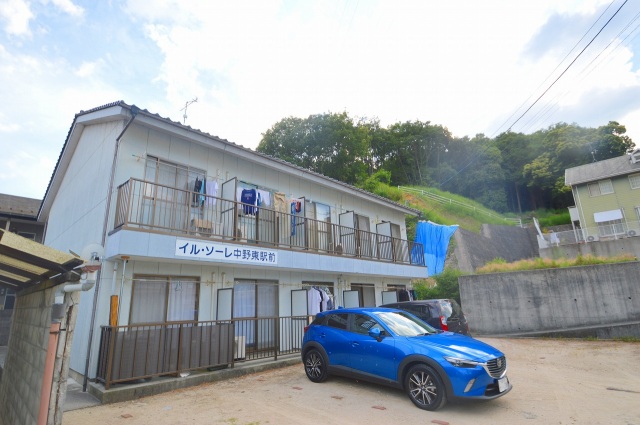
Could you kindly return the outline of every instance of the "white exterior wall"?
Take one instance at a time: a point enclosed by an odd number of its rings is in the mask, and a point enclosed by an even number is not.
[[[93,331],[91,355],[88,376],[93,379],[96,373],[101,327],[109,323],[110,296],[122,293],[119,325],[127,325],[129,321],[132,281],[134,274],[145,274],[163,276],[192,276],[200,279],[198,320],[216,320],[217,289],[231,288],[236,279],[270,280],[279,284],[279,312],[281,316],[291,315],[291,291],[302,288],[302,281],[332,282],[336,296],[336,305],[342,305],[342,291],[350,289],[350,283],[375,284],[376,304],[381,304],[381,292],[388,284],[406,285],[416,273],[416,268],[378,262],[283,251],[278,255],[295,257],[301,270],[190,261],[175,257],[172,252],[154,255],[158,240],[165,242],[170,236],[120,230],[106,239],[106,259],[99,275],[99,291]],[[318,177],[298,169],[284,170],[281,163],[265,164],[263,159],[253,160],[234,154],[238,149],[204,136],[184,131],[185,138],[138,123],[137,118],[127,129],[120,141],[105,235],[113,230],[118,186],[133,178],[144,179],[145,156],[154,156],[166,161],[205,170],[209,177],[218,177],[220,186],[227,179],[234,178],[285,193],[290,198],[304,197],[330,206],[332,224],[339,224],[339,213],[350,211],[370,217],[370,231],[376,233],[376,224],[384,220],[400,225],[402,238],[407,239],[404,212],[365,199],[349,191],[320,185]],[[64,251],[70,249],[79,254],[88,243],[102,243],[107,197],[116,142],[127,121],[120,116],[118,120],[88,125],[83,128],[76,147],[71,145],[64,154],[69,163],[51,205],[45,244]],[[82,294],[71,358],[71,368],[81,374],[85,373],[95,288]],[[117,243],[127,232],[135,244],[153,252],[145,259],[130,260],[125,266],[120,257],[126,254]],[[344,278],[338,283],[339,270],[344,270]],[[383,267],[387,277],[376,276]],[[221,282],[222,272],[226,275],[225,282]]]
[[[73,157],[62,179],[60,187],[52,204],[46,230],[45,245],[64,251],[72,250],[79,255],[85,246],[94,243],[101,244],[108,188],[113,160],[115,139],[123,128],[122,121],[114,121],[87,127],[83,131],[79,143],[73,152],[66,152]],[[75,370],[84,373],[87,350],[86,343],[89,339],[91,317],[95,288],[81,293],[78,314],[77,326],[72,346],[70,367]],[[105,278],[104,270],[100,275],[100,286]],[[102,314],[102,320],[105,311],[97,311]]]

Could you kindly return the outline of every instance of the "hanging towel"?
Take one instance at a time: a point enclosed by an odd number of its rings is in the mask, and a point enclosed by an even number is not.
[[[270,192],[266,190],[258,189],[258,194],[260,197],[262,206],[267,207],[271,206],[271,197]]]
[[[286,205],[285,194],[281,192],[276,192],[274,195],[274,206],[276,211],[286,213],[287,211]]]
[[[217,180],[213,179],[211,179],[206,181],[206,194],[208,195],[206,201],[206,205],[210,206],[212,205],[216,205],[217,199],[218,185]]]

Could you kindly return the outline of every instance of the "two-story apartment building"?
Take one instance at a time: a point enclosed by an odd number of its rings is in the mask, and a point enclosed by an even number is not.
[[[575,230],[577,242],[584,241],[588,242],[640,235],[640,228],[639,224],[640,216],[640,150],[636,150],[631,154],[583,165],[565,170],[565,184],[571,187],[575,206],[569,208],[572,222]]]
[[[71,356],[71,370],[90,379],[96,377],[99,362],[104,373],[114,365],[113,356],[128,351],[126,341],[106,358],[105,329],[163,324],[189,323],[212,329],[224,321],[255,320],[234,328],[236,357],[244,357],[245,351],[258,350],[263,339],[281,339],[289,332],[289,345],[299,344],[300,333],[286,330],[282,321],[267,331],[259,330],[261,318],[305,317],[335,306],[374,306],[394,299],[410,288],[410,279],[427,277],[422,247],[407,241],[405,215],[419,215],[418,211],[335,180],[257,152],[119,101],[76,114],[38,214],[41,221],[48,221],[44,244],[55,248],[77,252],[92,244],[104,246],[104,256],[96,287],[82,295]],[[134,376],[161,374],[158,370],[145,370]]]

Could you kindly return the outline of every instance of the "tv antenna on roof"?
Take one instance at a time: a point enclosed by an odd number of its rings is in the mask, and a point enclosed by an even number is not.
[[[184,108],[183,108],[179,110],[184,111],[183,116],[183,123],[186,124],[187,114],[187,109],[189,105],[198,101],[197,97],[195,97],[195,98],[191,100],[186,102]]]

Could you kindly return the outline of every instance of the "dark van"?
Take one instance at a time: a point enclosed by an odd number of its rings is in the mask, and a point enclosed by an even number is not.
[[[432,299],[426,300],[406,301],[381,305],[380,307],[396,308],[410,312],[435,328],[470,336],[468,324],[466,319],[459,304],[454,299]]]

